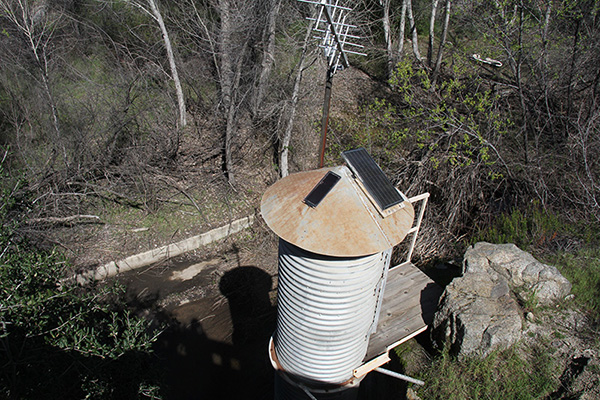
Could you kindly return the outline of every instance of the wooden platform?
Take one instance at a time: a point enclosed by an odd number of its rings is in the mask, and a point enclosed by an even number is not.
[[[363,365],[354,371],[354,376],[359,377],[386,363],[390,360],[388,353],[393,348],[426,330],[433,320],[434,315],[442,289],[426,275],[411,263],[404,263],[389,270],[384,296],[376,332],[371,335],[367,352]]]

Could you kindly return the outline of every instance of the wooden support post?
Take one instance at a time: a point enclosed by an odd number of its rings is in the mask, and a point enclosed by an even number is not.
[[[356,378],[361,378],[370,372],[379,367],[380,367],[392,360],[389,356],[389,352],[386,352],[376,357],[364,364],[357,368],[353,372],[353,376]]]

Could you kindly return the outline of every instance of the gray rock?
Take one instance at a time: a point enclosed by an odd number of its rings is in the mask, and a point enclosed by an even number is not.
[[[531,312],[527,312],[526,316],[526,320],[529,322],[534,322],[535,320],[535,315]]]
[[[520,339],[522,326],[519,307],[516,301],[511,297],[506,279],[498,274],[473,273],[454,279],[446,288],[440,301],[440,305],[434,319],[432,333],[437,344],[449,343],[452,351],[460,357],[471,355],[487,356],[490,352],[497,348],[506,348]]]
[[[522,301],[527,301],[532,295],[539,305],[550,305],[563,299],[571,290],[571,283],[562,276],[556,267],[544,264],[535,259],[531,254],[520,249],[513,244],[493,244],[482,242],[476,244],[467,250],[464,257],[463,274],[470,272],[483,272],[492,269],[497,273],[507,278],[510,287]]]
[[[570,291],[571,285],[559,272],[556,268],[539,262],[529,253],[523,251],[513,244],[504,244],[498,245],[482,242],[470,247],[465,253],[463,267],[463,276],[455,279],[447,286],[443,294],[433,322],[432,331],[432,339],[440,346],[446,343],[450,344],[452,352],[459,356],[476,355],[486,356],[496,349],[509,347],[521,338],[522,328],[522,311],[519,307],[516,297],[525,302],[533,296],[539,305],[548,305],[564,298]]]
[[[408,388],[407,390],[406,397],[407,400],[421,400],[421,399],[418,395],[412,388]]]

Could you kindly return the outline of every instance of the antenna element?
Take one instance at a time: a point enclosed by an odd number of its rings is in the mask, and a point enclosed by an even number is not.
[[[346,45],[356,49],[361,49],[365,47],[351,41],[354,39],[360,39],[360,37],[350,34],[350,29],[357,28],[356,26],[346,23],[347,12],[353,9],[340,5],[340,0],[323,0],[319,1],[309,0],[299,0],[297,1],[316,5],[319,7],[317,18],[307,18],[315,23],[313,29],[317,34],[316,39],[320,40],[319,47],[323,49],[328,63],[322,121],[322,131],[319,154],[319,168],[323,168],[327,133],[332,82],[333,75],[339,70],[349,67],[349,63],[347,58],[347,54],[353,54],[365,56],[367,54],[352,50],[345,49]]]

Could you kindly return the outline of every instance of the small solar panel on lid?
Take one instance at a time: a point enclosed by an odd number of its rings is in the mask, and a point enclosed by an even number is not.
[[[383,211],[403,202],[405,199],[395,187],[391,183],[381,169],[364,148],[355,149],[343,152],[342,155],[349,167],[359,180],[380,209]]]
[[[341,177],[332,171],[328,171],[325,176],[324,176],[304,199],[304,203],[313,208],[317,207],[320,202],[324,199],[341,178]]]

